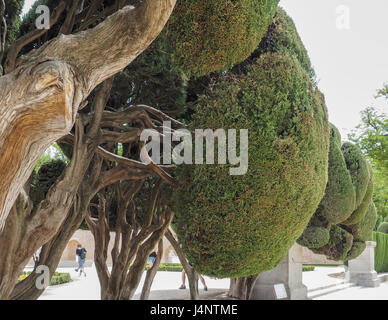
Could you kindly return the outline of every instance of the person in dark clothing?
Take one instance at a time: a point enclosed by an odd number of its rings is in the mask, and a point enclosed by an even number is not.
[[[84,270],[84,266],[86,258],[86,254],[87,250],[85,248],[84,249],[80,243],[77,247],[76,252],[76,253],[78,260],[78,268],[74,270],[77,272],[79,271],[80,272],[79,276],[81,276],[83,272],[85,277],[86,277],[86,274]]]
[[[37,268],[39,264],[40,250],[39,248],[34,254],[33,256],[34,266],[34,270],[36,270],[36,268]]]

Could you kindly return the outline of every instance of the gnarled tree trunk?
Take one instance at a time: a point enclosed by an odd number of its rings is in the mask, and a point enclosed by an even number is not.
[[[254,276],[235,278],[237,279],[231,279],[230,283],[230,287],[228,295],[229,297],[241,300],[250,300],[253,290],[255,284],[259,276],[260,275],[254,275]]]
[[[163,239],[159,241],[158,247],[158,251],[156,259],[151,268],[147,271],[145,280],[143,285],[142,292],[140,298],[140,300],[148,300],[149,298],[150,293],[153,281],[157,273],[162,259],[163,253]]]
[[[107,194],[108,198],[104,200],[104,195],[100,194],[100,202],[98,208],[98,218],[94,219],[89,215],[86,220],[95,240],[95,263],[100,282],[102,300],[128,300],[132,299],[139,284],[147,262],[148,257],[158,242],[162,239],[164,234],[171,222],[173,215],[171,211],[165,206],[160,204],[160,194],[161,180],[157,183],[153,190],[149,208],[141,216],[133,202],[134,198],[141,188],[143,183],[141,181],[117,186],[115,193],[117,198],[117,215],[115,218],[115,242],[112,251],[112,256],[113,264],[110,272],[107,265],[107,253],[110,237],[109,233],[110,229],[109,209],[113,194]],[[131,212],[128,217],[128,208]]]
[[[4,227],[6,219],[17,197],[42,153],[55,141],[69,132],[75,121],[77,112],[83,105],[92,90],[103,81],[122,70],[150,45],[165,25],[177,0],[145,0],[136,8],[126,6],[92,29],[73,35],[61,35],[35,50],[15,61],[15,57],[8,59],[5,67],[6,73],[0,79],[0,230]]]
[[[168,240],[173,247],[183,267],[188,278],[189,283],[190,295],[191,300],[198,300],[199,298],[198,280],[199,280],[198,274],[196,272],[191,266],[187,260],[183,252],[183,251],[175,237],[171,231],[172,230],[168,230],[165,235]]]

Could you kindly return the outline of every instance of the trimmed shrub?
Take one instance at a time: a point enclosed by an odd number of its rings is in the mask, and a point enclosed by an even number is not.
[[[364,218],[358,223],[354,225],[348,226],[344,226],[344,228],[348,229],[353,235],[355,240],[362,241],[364,242],[369,240],[370,238],[374,227],[376,223],[377,217],[377,213],[376,208],[373,202],[370,202],[368,210]]]
[[[159,267],[158,271],[167,272],[182,272],[183,268],[183,266],[179,263],[161,263]],[[149,270],[149,265],[147,265],[146,268],[146,270]]]
[[[186,73],[189,77],[205,75],[215,71],[226,70],[246,59],[256,48],[265,34],[275,14],[279,0],[207,0],[201,1],[179,0],[170,19],[159,38],[160,47],[162,51],[171,53],[173,63]]]
[[[377,232],[373,232],[371,240],[376,242],[375,255],[375,270],[378,272],[388,272],[388,235],[384,233]]]
[[[315,248],[320,248],[329,242],[330,237],[330,233],[328,229],[321,227],[311,227],[306,229],[302,236],[298,239],[298,243],[303,246],[310,248],[310,249]]]
[[[55,272],[50,281],[50,284],[51,286],[58,285],[70,282],[71,280],[71,278],[70,273],[61,273]]]
[[[346,261],[354,259],[358,257],[364,251],[366,247],[366,243],[364,242],[353,242],[353,243],[351,248],[347,254]]]
[[[375,226],[374,231],[377,231],[378,228],[383,221],[384,223],[384,218],[380,215],[378,214],[377,220]]]
[[[370,178],[371,174],[370,169],[371,169],[362,153],[360,148],[358,146],[348,142],[345,142],[342,146],[342,152],[343,152],[347,167],[350,173],[352,180],[354,186],[356,191],[356,207],[359,207],[365,197],[368,186],[370,182]],[[358,222],[353,220],[350,224]],[[367,205],[365,211],[368,207]]]
[[[338,129],[331,125],[328,181],[324,196],[308,226],[298,240],[298,243],[311,249],[316,253],[325,255],[330,259],[339,261],[353,259],[360,255],[365,247],[363,243],[368,240],[375,226],[377,218],[375,206],[372,201],[373,193],[373,182],[372,169],[358,147],[349,143],[344,143],[341,147],[341,137]],[[322,228],[331,234],[329,238],[324,238]]]
[[[377,232],[388,234],[388,222],[385,222],[381,223],[377,230]]]
[[[313,271],[315,270],[315,266],[305,265],[302,266],[302,271],[305,272]]]
[[[293,39],[299,39],[295,27],[284,11],[279,10],[269,31],[259,48],[246,62],[221,76],[199,99],[190,129],[200,128],[249,129],[249,170],[244,176],[231,176],[229,172],[231,165],[186,165],[178,167],[177,178],[184,183],[184,188],[174,191],[176,222],[175,229],[187,258],[199,273],[219,278],[248,276],[272,269],[279,263],[303,231],[323,196],[327,180],[329,133],[326,107],[323,96],[315,86],[311,78],[311,70],[290,45]],[[290,39],[282,42],[276,43],[275,39]]]
[[[341,261],[345,259],[353,244],[353,236],[348,232],[337,225],[332,225],[330,231],[330,238],[328,243],[324,246],[318,249],[312,248],[311,249],[314,253],[326,255],[329,259],[336,261]]]
[[[351,214],[355,208],[356,196],[351,176],[348,171],[343,153],[341,151],[341,138],[337,128],[332,125],[331,126],[329,161],[328,182],[326,188],[325,195],[320,204],[316,213],[316,215],[325,219],[330,223],[337,224],[347,219]]]
[[[48,285],[52,286],[61,284],[68,283],[71,281],[71,277],[70,273],[63,273],[55,272],[51,278],[50,280],[50,284]],[[22,272],[18,279],[18,282],[20,282],[27,278],[31,273],[30,271],[26,272]]]

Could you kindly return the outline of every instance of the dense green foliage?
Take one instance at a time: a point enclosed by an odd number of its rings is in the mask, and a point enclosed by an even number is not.
[[[51,187],[62,173],[66,166],[66,162],[56,159],[58,160],[51,160],[42,164],[39,169],[38,173],[32,175],[31,184],[31,190],[30,195],[33,201],[34,205],[36,205],[41,202],[45,198],[47,193]]]
[[[356,128],[349,137],[353,141],[358,144],[366,155],[375,161],[379,162],[383,165],[388,166],[388,116],[384,113],[380,112],[373,107],[369,107],[361,112],[361,118],[362,122]],[[385,97],[388,98],[388,93]]]
[[[377,232],[379,232],[383,233],[388,234],[388,222],[382,222],[377,229]]]
[[[7,25],[7,44],[10,45],[16,39],[21,22],[20,15],[21,15],[25,0],[5,0],[5,4],[6,12],[5,16]]]
[[[49,285],[51,286],[58,285],[66,283],[68,283],[71,281],[71,277],[70,273],[63,273],[55,272],[51,277]],[[28,277],[31,273],[32,272],[23,272],[19,277],[18,282],[19,282],[23,280]]]
[[[384,223],[384,218],[380,215],[378,215],[375,226],[374,231],[377,231],[378,228],[383,221]]]
[[[371,240],[376,242],[375,255],[375,270],[378,272],[388,272],[388,234],[377,232],[373,232],[371,239]]]
[[[183,268],[181,264],[179,263],[161,263],[159,267],[158,271],[169,272],[182,272]],[[149,270],[150,268],[150,266],[148,264],[146,267],[146,270]]]
[[[329,140],[329,128],[323,95],[316,88],[312,78],[311,66],[293,23],[280,8],[266,37],[250,58],[232,70],[214,78],[212,84],[198,100],[190,128],[231,129],[249,129],[249,170],[244,176],[230,176],[229,171],[230,165],[186,165],[179,168],[177,178],[185,184],[183,189],[174,192],[177,234],[188,259],[197,271],[203,274],[219,277],[236,277],[254,275],[273,268],[284,258],[286,253],[303,231],[323,196],[327,180]]]
[[[341,147],[341,138],[337,129],[332,124],[330,138],[329,166],[328,181],[325,194],[318,208],[306,229],[298,240],[298,243],[309,248],[317,253],[326,255],[329,259],[341,261],[353,259],[360,255],[365,248],[365,243],[370,237],[371,233],[375,227],[377,219],[376,208],[372,201],[373,191],[373,175],[372,168],[366,160],[361,151],[357,146],[350,143],[344,143]]]
[[[315,270],[315,266],[307,265],[303,265],[302,267],[302,271],[305,272],[313,271]]]
[[[170,19],[160,37],[160,49],[171,53],[173,62],[189,76],[202,76],[214,71],[225,70],[246,59],[257,47],[261,39],[265,35],[275,13],[279,0],[221,0],[203,1],[179,0]]]

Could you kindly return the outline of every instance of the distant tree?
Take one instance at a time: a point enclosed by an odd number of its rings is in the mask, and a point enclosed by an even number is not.
[[[369,107],[361,112],[361,122],[349,136],[349,139],[360,147],[366,157],[371,161],[374,171],[374,201],[377,209],[377,213],[383,217],[388,216],[388,114],[379,111],[373,107]],[[378,97],[382,97],[388,100],[388,86],[385,86],[384,88],[378,91]]]
[[[350,140],[359,145],[365,155],[370,158],[380,166],[384,168],[388,171],[388,115],[377,111],[374,107],[369,107],[361,112],[361,124],[357,126],[349,136]]]

